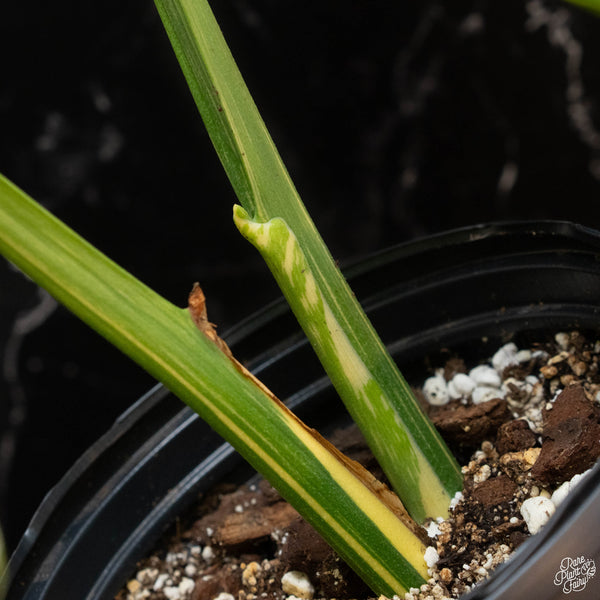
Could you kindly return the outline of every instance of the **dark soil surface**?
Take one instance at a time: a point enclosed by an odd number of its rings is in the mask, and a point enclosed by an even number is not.
[[[428,533],[439,559],[431,569],[428,584],[405,595],[407,600],[457,598],[509,558],[512,551],[531,535],[534,525],[520,512],[524,502],[529,498],[549,499],[559,486],[593,466],[600,455],[600,377],[598,373],[600,343],[589,342],[577,332],[557,335],[555,341],[532,348],[502,368],[497,397],[474,404],[474,396],[458,397],[441,406],[429,406],[421,389],[415,391],[446,441],[463,461],[464,489],[447,521],[429,524]],[[224,485],[202,498],[151,557],[143,560],[116,600],[189,600],[240,600],[298,598],[369,598],[372,594],[347,566],[266,481],[238,488]],[[359,432],[353,427],[335,434],[332,441],[344,452],[382,477]],[[449,383],[457,373],[468,374],[468,367],[455,357],[438,373]]]

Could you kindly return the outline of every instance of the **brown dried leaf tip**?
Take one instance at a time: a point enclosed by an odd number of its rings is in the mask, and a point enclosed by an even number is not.
[[[216,332],[216,326],[208,321],[206,306],[206,298],[199,284],[195,282],[188,299],[188,309],[193,322],[200,331],[212,342],[230,359],[233,364],[243,375],[249,379],[275,401],[280,402],[271,391],[236,359],[224,340],[219,337]]]
[[[232,358],[232,354],[226,343],[220,338],[216,332],[216,325],[208,321],[206,305],[206,299],[202,289],[197,281],[193,286],[188,298],[188,309],[193,322],[200,331],[210,340],[217,345],[218,348],[228,356]]]

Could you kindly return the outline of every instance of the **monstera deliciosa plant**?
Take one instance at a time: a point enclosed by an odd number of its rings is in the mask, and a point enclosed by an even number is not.
[[[206,0],[155,0],[158,10],[207,129],[240,203],[232,208],[235,225],[263,256],[350,413],[362,431],[392,485],[393,493],[299,420],[234,357],[209,322],[202,287],[194,285],[187,308],[174,306],[106,257],[0,175],[0,251],[9,260],[186,402],[239,452],[308,520],[376,593],[391,596],[426,582],[427,574],[420,524],[428,518],[446,517],[451,499],[462,487],[459,465],[421,409],[335,264],[302,203],[268,133]],[[597,9],[599,2],[577,2]]]

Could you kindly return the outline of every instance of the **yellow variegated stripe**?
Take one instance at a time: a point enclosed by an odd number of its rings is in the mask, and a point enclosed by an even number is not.
[[[366,518],[368,518],[390,543],[400,550],[410,563],[423,577],[427,577],[427,571],[423,558],[424,548],[421,542],[400,519],[378,501],[374,501],[373,493],[361,482],[338,460],[304,428],[298,425],[289,415],[285,415],[290,427],[315,457],[331,475],[332,479],[337,482],[340,487],[364,513]],[[356,554],[361,554],[362,548],[354,543]],[[377,571],[376,562],[366,557]],[[340,531],[340,535],[344,535],[344,531]]]
[[[251,464],[266,476],[270,481],[329,542],[377,593],[392,596],[419,585],[428,577],[424,557],[424,547],[419,539],[361,482],[292,418],[284,413],[268,416],[269,409],[250,420],[243,413],[249,399],[233,403],[230,396],[221,396],[219,405],[212,399],[201,398],[205,406],[197,406],[198,396],[195,389],[188,389],[189,394],[178,394],[206,418],[207,407],[219,421],[216,428],[238,449]],[[263,439],[265,426],[270,418],[283,419],[274,429],[268,439]],[[313,479],[313,485],[307,485],[302,476],[304,472]],[[345,495],[348,501],[344,512],[340,509]],[[282,460],[281,451],[287,449],[288,461]],[[231,416],[231,411],[241,405],[243,410]],[[259,418],[263,428],[254,427]],[[349,524],[354,524],[356,531],[349,531]],[[264,397],[260,402],[271,402]],[[324,480],[328,474],[330,481]]]
[[[235,402],[231,396],[211,393],[210,397],[198,395],[198,384],[190,386],[188,378],[170,384],[183,399],[208,421],[242,453],[247,460],[269,479],[272,483],[330,543],[376,592],[393,595],[423,583],[427,576],[423,544],[381,500],[376,496],[281,405],[264,396],[256,395],[258,389],[248,380],[250,387],[242,397],[238,388]],[[306,477],[313,479],[313,485],[307,485]],[[199,385],[206,385],[206,374]],[[212,363],[213,374],[219,373]],[[347,510],[340,510],[345,501]]]
[[[293,232],[282,219],[275,218],[263,223],[252,220],[241,206],[234,207],[234,220],[241,233],[259,249],[279,283],[342,398],[352,416],[359,425],[387,475],[409,511],[419,521],[428,516],[447,516],[451,495],[422,451],[404,420],[401,410],[389,398],[354,347],[326,301]],[[399,427],[390,427],[390,423],[396,423]]]

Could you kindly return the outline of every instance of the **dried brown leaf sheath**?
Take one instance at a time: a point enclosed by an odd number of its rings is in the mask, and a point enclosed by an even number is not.
[[[272,392],[258,379],[241,364],[233,355],[225,341],[219,337],[216,331],[216,326],[208,321],[205,296],[199,284],[196,281],[188,298],[188,307],[192,320],[199,330],[227,356],[238,370],[246,377],[250,379],[264,392],[275,401],[280,402]]]
[[[275,402],[303,429],[319,442],[326,450],[349,470],[374,494],[420,539],[424,540],[424,530],[410,517],[397,495],[375,477],[359,463],[346,456],[314,429],[308,427],[299,419],[258,379],[236,360],[228,346],[216,333],[216,326],[208,321],[205,296],[199,284],[195,283],[188,299],[188,309],[192,319],[197,328],[229,358],[238,371],[250,380]]]
[[[209,322],[207,317],[206,300],[204,293],[197,281],[188,297],[188,307],[192,320],[199,330],[203,333],[225,353],[228,357],[234,358],[228,346],[216,333],[216,325]]]

